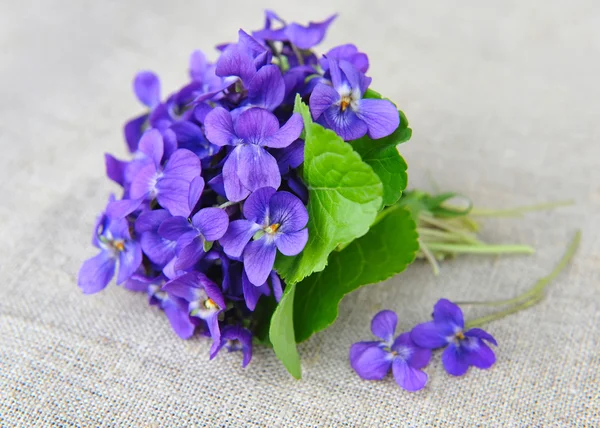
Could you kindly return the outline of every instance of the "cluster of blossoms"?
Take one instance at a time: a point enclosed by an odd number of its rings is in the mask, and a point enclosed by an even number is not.
[[[431,360],[432,350],[443,348],[442,362],[445,369],[450,375],[459,376],[465,374],[471,365],[485,370],[495,364],[495,354],[486,342],[498,345],[490,334],[479,328],[472,328],[466,331],[462,310],[454,303],[446,299],[440,299],[433,308],[432,321],[416,325],[410,332],[405,332],[394,338],[398,319],[394,311],[386,310],[377,313],[372,321],[371,328],[373,334],[381,339],[380,341],[359,342],[352,345],[350,352],[350,364],[361,378],[369,380],[382,380],[392,370],[395,379],[399,386],[409,391],[418,391],[424,387],[428,379],[427,374],[422,370]]]
[[[190,81],[178,91],[163,99],[159,78],[150,71],[140,72],[134,79],[134,93],[146,108],[143,114],[129,121],[123,129],[132,160],[123,161],[106,154],[107,176],[123,188],[121,199],[112,198],[94,226],[93,245],[100,249],[100,254],[84,262],[79,273],[78,284],[85,294],[99,292],[112,280],[118,264],[116,283],[128,289],[148,293],[149,302],[164,311],[174,331],[183,339],[199,332],[212,338],[211,359],[224,347],[244,352],[244,367],[251,359],[254,326],[253,314],[262,296],[269,296],[279,302],[285,286],[273,267],[277,253],[292,257],[303,251],[308,239],[308,193],[299,171],[304,159],[303,122],[299,114],[293,112],[294,99],[298,93],[309,106],[314,120],[349,141],[368,134],[372,139],[390,135],[399,125],[398,111],[390,101],[378,99],[362,99],[372,79],[365,76],[369,64],[367,56],[350,43],[336,47],[320,57],[311,49],[323,39],[335,15],[322,23],[311,23],[307,26],[285,22],[272,12],[267,12],[265,28],[250,35],[240,29],[238,42],[219,46],[220,55],[216,63],[210,63],[201,51],[192,52],[189,68]]]

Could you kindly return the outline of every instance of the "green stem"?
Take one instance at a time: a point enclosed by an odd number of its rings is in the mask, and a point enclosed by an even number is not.
[[[434,242],[428,242],[427,244],[429,249],[433,251],[441,251],[453,253],[470,254],[532,254],[536,251],[532,247],[524,245],[489,245],[483,244],[473,245],[453,244]]]
[[[525,213],[535,211],[547,210],[560,207],[573,205],[575,201],[569,200],[560,201],[549,203],[545,203],[506,209],[481,209],[473,208],[470,212],[471,215],[476,216],[492,216],[496,217],[513,216],[520,216]]]
[[[430,264],[432,267],[433,272],[435,276],[438,276],[439,272],[439,265],[435,257],[429,250],[425,243],[420,239],[418,240],[419,244],[420,250],[425,258]]]
[[[543,299],[544,295],[543,291],[552,280],[556,278],[572,259],[579,245],[581,237],[581,231],[577,232],[560,261],[555,267],[550,274],[538,280],[531,289],[513,299],[499,301],[502,305],[515,304],[515,305],[504,310],[471,321],[466,323],[466,328],[470,328],[477,327],[495,320],[500,319],[510,314],[523,310],[536,304]],[[495,304],[499,302],[491,302]]]
[[[463,234],[457,234],[453,232],[449,232],[436,229],[422,228],[417,228],[417,231],[421,237],[437,238],[448,241],[457,241],[459,242],[464,241]]]
[[[511,299],[487,302],[455,302],[459,305],[476,305],[499,306],[511,305],[542,296],[543,292],[550,282],[554,280],[572,259],[580,243],[581,237],[581,232],[577,231],[560,261],[555,267],[550,274],[539,279],[530,289],[519,295]]]
[[[459,236],[466,242],[473,244],[480,244],[481,242],[477,239],[469,234],[462,231],[456,228],[441,220],[435,218],[431,216],[421,213],[419,216],[419,220],[446,231],[451,232]]]

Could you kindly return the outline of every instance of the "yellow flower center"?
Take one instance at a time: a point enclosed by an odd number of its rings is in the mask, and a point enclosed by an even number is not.
[[[350,106],[351,102],[351,97],[349,96],[343,96],[340,103],[340,107],[342,111],[344,111]]]
[[[219,309],[219,306],[210,298],[209,298],[203,302],[206,309]]]
[[[280,224],[279,223],[275,223],[265,228],[265,232],[272,235],[272,234],[276,233],[280,226]]]
[[[113,247],[120,252],[124,251],[125,247],[124,242],[123,240],[114,240],[112,244]]]
[[[464,340],[465,338],[464,333],[461,331],[459,331],[459,332],[455,334],[455,337],[459,340]]]

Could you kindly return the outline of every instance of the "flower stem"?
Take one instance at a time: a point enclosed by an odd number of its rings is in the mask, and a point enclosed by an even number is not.
[[[454,234],[461,237],[464,241],[473,244],[479,244],[482,242],[477,239],[468,233],[466,233],[459,229],[441,220],[435,218],[422,212],[419,216],[419,220],[425,223],[429,224],[438,228]]]
[[[459,305],[468,305],[466,304],[495,306],[514,305],[505,310],[467,322],[468,327],[479,326],[532,306],[541,301],[544,296],[544,292],[549,283],[557,277],[572,259],[580,243],[581,237],[581,231],[578,230],[561,259],[552,271],[546,276],[541,278],[528,290],[516,297],[511,299],[489,302],[455,302]]]
[[[481,209],[473,208],[470,212],[471,215],[476,216],[491,216],[496,217],[519,216],[523,215],[525,213],[534,211],[547,210],[560,207],[574,205],[574,200],[566,200],[564,201],[557,201],[555,202],[538,204],[520,207],[505,209]]]
[[[459,254],[532,254],[536,251],[532,247],[524,245],[495,245],[477,244],[471,245],[442,243],[438,242],[431,242],[427,244],[430,250],[447,252]]]
[[[429,250],[425,243],[420,239],[418,240],[419,244],[420,250],[425,258],[430,264],[432,267],[433,272],[434,276],[438,276],[439,272],[439,265],[435,257]]]

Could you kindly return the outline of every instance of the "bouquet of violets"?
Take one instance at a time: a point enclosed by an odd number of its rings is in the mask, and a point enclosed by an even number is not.
[[[118,199],[112,195],[94,227],[92,243],[101,252],[84,262],[78,277],[79,287],[88,295],[103,290],[116,274],[116,283],[130,290],[147,293],[149,304],[163,310],[175,333],[184,340],[198,333],[212,339],[211,360],[224,348],[242,351],[244,367],[251,361],[253,344],[270,345],[291,374],[300,378],[300,359],[295,345],[334,322],[342,296],[364,285],[382,281],[402,272],[417,256],[426,258],[435,266],[443,257],[462,252],[530,252],[527,246],[490,247],[471,237],[466,216],[470,210],[447,205],[453,194],[429,195],[423,192],[403,193],[407,184],[407,165],[396,147],[412,137],[406,116],[390,101],[371,88],[368,56],[352,44],[340,45],[321,55],[313,48],[321,42],[335,17],[305,26],[288,22],[267,10],[265,28],[251,33],[239,30],[237,42],[220,45],[218,61],[211,64],[200,50],[190,54],[189,81],[179,90],[163,98],[159,78],[150,70],[136,74],[133,84],[135,94],[144,107],[144,113],[127,122],[123,132],[132,158],[126,162],[106,154],[106,175],[123,189]],[[351,364],[363,379],[381,379],[392,368],[399,384],[409,390],[421,389],[427,380],[421,369],[429,361],[431,350],[451,343],[450,373],[462,375],[468,366],[490,367],[494,354],[484,342],[496,343],[490,335],[477,328],[463,333],[462,311],[446,299],[435,306],[434,321],[394,338],[396,315],[387,311],[374,317],[373,331],[382,341],[355,344],[350,353]],[[470,350],[486,348],[484,354],[473,356]]]

